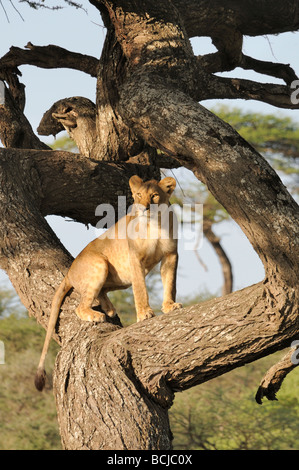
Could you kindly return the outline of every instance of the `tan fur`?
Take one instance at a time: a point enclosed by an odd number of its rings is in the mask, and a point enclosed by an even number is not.
[[[67,292],[73,287],[80,293],[81,297],[76,313],[82,320],[100,322],[106,321],[106,315],[92,309],[95,300],[98,299],[104,312],[111,317],[116,315],[115,309],[108,297],[107,292],[120,289],[124,289],[132,285],[138,322],[153,317],[154,313],[149,304],[145,281],[145,277],[161,260],[161,274],[164,291],[162,311],[166,313],[183,306],[175,302],[176,289],[177,251],[177,240],[172,233],[173,218],[171,211],[168,217],[169,225],[169,231],[165,231],[160,218],[153,219],[154,210],[150,210],[150,205],[155,204],[155,208],[161,208],[165,205],[169,206],[169,198],[176,186],[175,179],[168,177],[159,182],[152,180],[144,183],[136,174],[129,182],[134,200],[132,211],[111,227],[102,235],[90,243],[86,247],[73,262],[66,276],[57,290],[53,300],[47,333],[35,381],[36,386],[39,390],[43,389],[45,381],[44,363],[50,340],[58,317],[61,304]],[[134,236],[135,229],[139,229],[138,234]]]

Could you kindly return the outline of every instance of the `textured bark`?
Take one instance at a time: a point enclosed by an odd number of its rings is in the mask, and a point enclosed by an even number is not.
[[[117,195],[128,195],[128,179],[134,172],[145,178],[158,177],[163,153],[165,166],[182,165],[192,170],[240,226],[263,262],[266,274],[263,282],[223,297],[123,328],[118,318],[103,324],[84,323],[73,313],[78,301],[76,292],[72,292],[63,303],[54,338],[61,344],[54,371],[54,388],[62,440],[64,449],[170,449],[172,439],[167,412],[174,399],[174,393],[204,382],[289,345],[298,334],[299,220],[298,207],[274,171],[261,156],[230,127],[200,105],[197,101],[215,97],[254,98],[282,107],[299,107],[290,102],[289,82],[296,76],[290,67],[279,64],[275,67],[244,56],[242,50],[242,36],[292,31],[298,28],[298,1],[246,1],[164,0],[157,2],[146,0],[91,0],[101,13],[107,30],[105,45],[99,61],[51,46],[42,48],[28,44],[27,51],[14,48],[0,60],[0,78],[5,81],[7,89],[5,104],[0,106],[0,137],[7,149],[0,150],[0,193],[1,227],[0,262],[30,313],[46,328],[53,293],[73,259],[43,219],[46,214],[58,214],[88,224],[96,225],[95,209],[98,204],[109,201],[117,210]],[[57,134],[64,127],[77,143],[82,155],[50,151],[34,134],[23,113],[25,101],[24,88],[18,78],[20,65],[26,63],[42,67],[59,67],[64,54],[63,65],[97,76],[97,96],[95,105],[71,97],[54,104],[41,121],[40,132]],[[210,72],[231,69],[241,64],[285,79],[286,86],[215,77]],[[188,38],[194,35],[209,35],[219,51],[211,56],[195,57]],[[49,54],[49,61],[44,61],[44,54]]]
[[[69,343],[61,349],[56,362],[55,375],[55,385],[58,414],[63,445],[70,450],[104,450],[169,449],[171,445],[171,434],[169,426],[167,409],[154,401],[144,390],[136,377],[131,362],[131,354],[117,340],[113,342],[113,333],[109,326],[99,329],[95,325],[93,331],[83,325]]]
[[[226,28],[228,32],[240,31],[243,35],[256,36],[270,34],[276,34],[284,32],[297,30],[299,26],[298,0],[288,0],[284,2],[280,0],[274,2],[270,0],[190,0],[186,1],[182,0],[174,0],[173,3],[179,11],[189,36],[211,36],[216,29]],[[220,16],[221,22],[218,21]],[[208,17],[210,21],[206,21]]]

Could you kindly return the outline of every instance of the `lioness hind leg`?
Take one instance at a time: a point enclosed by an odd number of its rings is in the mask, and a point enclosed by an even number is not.
[[[115,317],[117,314],[116,310],[114,306],[110,300],[106,292],[100,292],[99,299],[101,306],[105,313],[110,317]]]
[[[94,300],[99,297],[99,293],[103,286],[107,277],[108,273],[108,269],[107,262],[103,259],[99,259],[95,264],[91,266],[88,272],[88,275],[85,279],[85,285],[80,289],[81,299],[79,304],[76,310],[76,313],[82,320],[92,322],[106,322],[106,316],[104,313],[93,310],[92,307]]]
[[[106,322],[106,316],[104,313],[95,311],[92,308],[80,303],[77,309],[76,308],[76,313],[78,317],[85,321],[94,322]]]

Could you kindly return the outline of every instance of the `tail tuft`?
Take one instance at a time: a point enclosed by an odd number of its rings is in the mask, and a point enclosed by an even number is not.
[[[35,378],[35,387],[36,387],[38,391],[42,391],[44,388],[46,380],[46,371],[42,368],[38,368]]]

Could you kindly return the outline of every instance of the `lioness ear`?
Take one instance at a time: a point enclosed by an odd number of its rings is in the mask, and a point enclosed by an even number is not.
[[[129,183],[129,185],[132,193],[134,194],[141,185],[143,182],[143,181],[138,175],[134,175],[130,178]]]
[[[162,190],[170,196],[174,190],[176,186],[176,181],[174,178],[170,177],[167,177],[165,178],[159,182],[159,186],[160,186]]]

